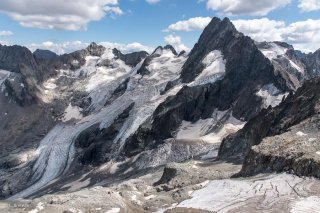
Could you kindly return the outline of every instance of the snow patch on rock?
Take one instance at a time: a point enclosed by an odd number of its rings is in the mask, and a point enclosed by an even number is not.
[[[66,109],[65,109],[63,121],[65,122],[70,120],[73,119],[79,120],[83,118],[82,114],[81,113],[81,108],[80,108],[77,106],[73,106],[72,107],[71,102]]]
[[[296,134],[296,135],[301,137],[306,136],[308,135],[300,131],[299,130]]]
[[[183,121],[176,135],[176,139],[184,139],[189,140],[196,139],[200,139],[208,143],[220,143],[228,134],[234,133],[243,128],[245,123],[233,117],[229,111],[215,111],[211,118],[205,119],[201,119],[194,123],[186,121]]]
[[[202,63],[205,67],[203,71],[198,75],[194,82],[190,83],[190,86],[203,85],[203,84],[212,83],[222,78],[225,74],[225,68],[226,60],[224,60],[224,57],[220,50],[215,50],[211,52],[203,59]]]
[[[273,107],[277,106],[278,105],[282,102],[283,97],[287,95],[289,93],[281,93],[281,92],[278,88],[273,85],[275,84],[269,84],[264,86],[255,94],[263,98],[264,103],[264,107],[266,108],[271,105]]]

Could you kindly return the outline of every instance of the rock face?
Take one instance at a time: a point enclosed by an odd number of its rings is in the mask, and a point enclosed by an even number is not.
[[[29,105],[35,102],[37,89],[37,84],[47,77],[49,75],[39,67],[33,55],[27,48],[15,45],[15,46],[0,46],[0,69],[8,71],[13,73],[11,78],[6,79],[4,84],[8,93],[12,98],[22,106],[25,105]]]
[[[308,73],[308,74],[310,77],[311,78],[319,75],[320,71],[320,49],[314,52],[315,53],[310,53],[306,55],[303,55],[301,60],[303,61],[306,66]]]
[[[311,176],[319,178],[320,176],[320,154],[319,131],[320,127],[319,124],[320,120],[319,115],[315,115],[309,118],[308,118],[299,124],[291,127],[288,131],[279,135],[264,138],[260,144],[252,147],[245,159],[241,172],[237,175],[246,176],[264,172],[290,172],[299,176]]]
[[[290,94],[278,107],[265,109],[258,115],[247,123],[244,128],[235,134],[228,137],[223,141],[219,151],[219,157],[241,156],[245,157],[243,167],[239,175],[250,175],[267,171],[286,171],[303,176],[312,176],[319,177],[319,148],[319,115],[320,98],[319,94],[320,84],[320,78],[316,78],[306,82],[295,94]]]
[[[304,81],[315,77],[319,75],[320,71],[320,50],[313,53],[306,54],[294,49],[293,46],[284,42],[278,42],[256,42],[256,44],[259,49],[271,62],[274,65],[275,71],[279,73],[286,81],[291,88],[295,90],[302,85]]]

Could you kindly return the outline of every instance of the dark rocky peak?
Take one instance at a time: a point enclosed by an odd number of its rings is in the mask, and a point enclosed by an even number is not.
[[[92,42],[86,49],[89,51],[90,55],[94,56],[98,56],[99,57],[103,54],[106,49],[104,46],[100,45],[98,45],[94,42]]]
[[[307,71],[308,78],[310,79],[312,78],[320,75],[320,49],[313,53],[305,54],[301,55],[300,60],[305,64]]]
[[[57,58],[58,56],[57,54],[49,50],[38,49],[34,51],[33,54],[36,59],[40,59],[49,60]]]
[[[182,56],[186,56],[187,54],[188,53],[184,50],[183,50],[179,53],[178,57]]]
[[[184,65],[181,74],[182,83],[183,82],[187,83],[192,81],[202,72],[205,67],[203,60],[209,53],[215,50],[220,51],[226,61],[226,73],[225,77],[235,86],[235,92],[240,90],[246,84],[255,78],[255,82],[253,87],[257,86],[260,84],[274,83],[278,89],[285,91],[285,90],[292,89],[287,81],[283,76],[282,73],[274,73],[274,69],[271,63],[259,50],[251,38],[238,32],[234,26],[228,18],[221,20],[217,18],[213,18],[200,37],[199,41],[195,45],[189,55],[188,59]]]
[[[120,53],[122,52],[115,48],[113,49],[113,53],[116,57],[125,62],[125,64],[130,66],[134,67],[149,55],[146,51],[133,52],[131,53],[126,54]]]
[[[163,51],[163,47],[162,46],[158,46],[153,52],[151,55],[158,56],[160,56],[161,55]]]
[[[178,54],[172,45],[167,45],[162,49],[169,50],[175,55],[179,55]]]
[[[4,46],[0,45],[0,69],[1,69],[17,73],[21,73],[21,68],[23,65],[35,70],[37,69],[37,64],[35,60],[34,59],[33,55],[30,50],[25,47],[20,46],[16,45],[12,46]]]
[[[37,84],[45,79],[49,74],[45,69],[41,69],[30,50],[25,47],[20,46],[16,45],[12,46],[0,46],[0,69],[1,69],[16,73],[14,78],[15,79],[11,81],[8,79],[4,82],[6,89],[11,98],[21,105],[28,105],[33,103],[35,99],[35,94],[37,90]]]

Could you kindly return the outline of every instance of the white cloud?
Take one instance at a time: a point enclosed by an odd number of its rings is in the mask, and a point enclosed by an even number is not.
[[[165,42],[168,44],[172,45],[176,50],[178,52],[183,51],[181,50],[189,51],[190,49],[182,43],[182,41],[181,37],[173,35],[169,35],[165,37],[164,38]]]
[[[123,11],[118,7],[114,6],[108,6],[108,5],[104,7],[104,10],[107,12],[105,13],[112,15],[110,16],[114,18],[114,16],[119,16],[123,15]]]
[[[231,16],[232,15],[245,15],[262,16],[266,15],[273,10],[277,9],[278,8],[283,7],[291,3],[291,0],[208,0],[207,3],[207,8],[212,10],[217,11],[222,14]]]
[[[149,53],[151,53],[154,49],[154,47],[147,46],[137,42],[135,42],[127,44],[116,43],[108,42],[102,42],[98,44],[100,44],[108,48],[116,48],[122,52],[123,53],[128,53],[132,52],[145,51]]]
[[[309,19],[305,21],[301,21],[292,23],[288,25],[281,21],[270,20],[266,18],[261,19],[245,20],[237,20],[233,21],[234,24],[239,31],[251,37],[257,41],[283,41],[293,45],[297,49],[307,52],[314,51],[320,48],[320,34],[320,19],[318,20]]]
[[[26,46],[33,52],[37,49],[46,49],[54,52],[58,54],[70,53],[71,52],[82,49],[86,48],[89,44],[89,43],[78,41],[68,41],[60,43],[55,43],[51,41],[48,41],[41,43],[38,44],[34,43]],[[146,51],[150,53],[150,52],[154,50],[154,48],[153,47],[149,47],[136,42],[128,44],[124,44],[107,42],[98,43],[108,48],[116,48],[120,50],[121,52],[126,53],[140,51]]]
[[[285,27],[285,23],[282,21],[269,20],[268,18],[262,18],[262,19],[240,20],[236,20],[232,21],[238,31],[242,32],[257,41],[278,41],[282,40],[282,34],[283,33],[278,30]]]
[[[10,31],[0,31],[0,36],[10,36],[14,34]]]
[[[163,30],[166,32],[173,31],[190,31],[201,30],[205,28],[209,23],[211,20],[211,18],[209,17],[195,17],[187,20],[179,21],[175,23],[170,25],[167,29]]]
[[[6,14],[12,19],[19,22],[21,26],[48,29],[53,29],[76,30],[85,29],[90,21],[97,21],[103,18],[106,14],[121,15],[122,13],[121,9],[118,6],[118,0],[49,0],[42,1],[36,0],[21,0],[17,1],[7,0],[0,0],[0,12]]]
[[[299,0],[299,2],[298,6],[302,12],[307,12],[320,10],[320,1],[318,0]]]
[[[146,0],[147,3],[151,4],[155,4],[161,1],[162,0]]]
[[[246,20],[242,19],[232,21],[235,26],[237,30],[249,36],[253,39],[257,41],[283,41],[293,45],[297,49],[308,52],[316,50],[320,48],[317,44],[320,44],[320,19],[316,20],[310,19],[303,21],[295,22],[288,25],[283,21],[271,20],[267,18],[262,18],[260,19],[250,19]],[[199,20],[203,20],[202,22],[190,21],[194,19],[180,21],[169,26],[165,31],[186,31],[203,30],[209,21],[209,17],[195,17]]]

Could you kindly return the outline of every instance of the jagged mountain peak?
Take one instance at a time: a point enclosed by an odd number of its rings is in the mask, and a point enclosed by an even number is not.
[[[165,45],[163,49],[170,50],[174,55],[178,55],[178,54],[175,49],[172,45],[166,45],[166,47]]]
[[[168,50],[172,52],[173,55],[177,56],[178,54],[175,49],[172,45],[167,45],[165,46],[159,46],[153,51],[151,55],[157,56],[162,55],[162,54],[164,50]]]
[[[93,42],[85,49],[89,51],[90,55],[95,56],[100,56],[105,52],[106,48],[104,46],[96,44],[97,43]]]
[[[124,54],[119,50],[116,48],[115,47],[112,51],[116,58],[118,58],[123,61],[125,62],[125,64],[133,67],[135,66],[148,56],[150,55],[145,51],[134,52],[130,53]]]

